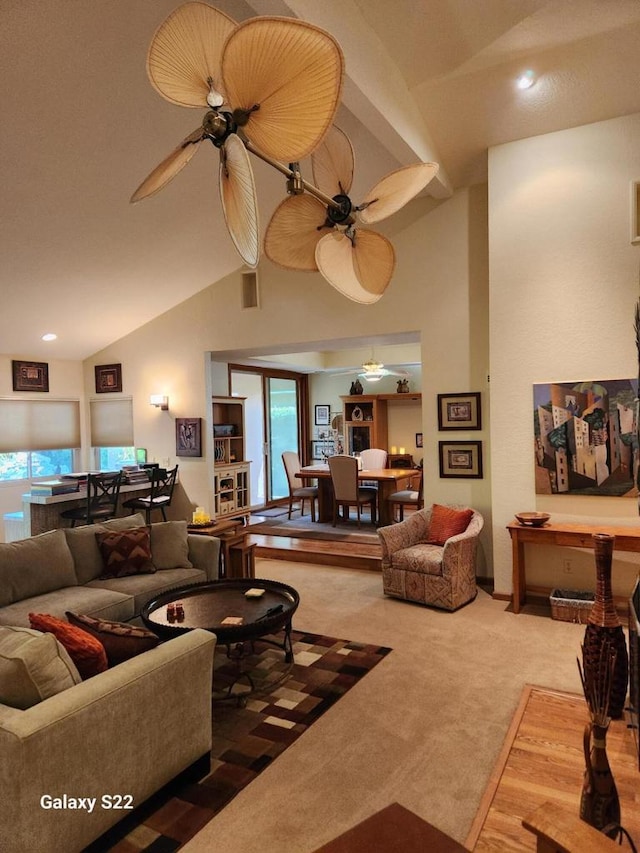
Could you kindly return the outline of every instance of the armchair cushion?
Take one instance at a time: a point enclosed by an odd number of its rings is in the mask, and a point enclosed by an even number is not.
[[[473,509],[465,509],[459,510],[449,506],[445,506],[437,504],[433,504],[432,508],[427,543],[434,545],[444,546],[447,540],[465,531],[473,515]]]
[[[442,547],[426,543],[421,543],[395,552],[393,559],[393,566],[397,569],[434,575],[442,575],[442,567],[443,551]]]

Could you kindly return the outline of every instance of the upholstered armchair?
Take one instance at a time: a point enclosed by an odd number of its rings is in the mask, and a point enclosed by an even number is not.
[[[452,611],[474,599],[477,593],[476,582],[476,559],[479,535],[483,526],[483,517],[476,511],[470,510],[471,516],[464,531],[447,539],[443,545],[429,544],[432,512],[433,506],[416,511],[403,522],[379,528],[378,533],[382,546],[383,591],[388,595]],[[466,508],[451,507],[444,509],[459,510]]]

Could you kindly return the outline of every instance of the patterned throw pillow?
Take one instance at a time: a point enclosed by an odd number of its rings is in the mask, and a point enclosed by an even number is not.
[[[432,508],[429,530],[427,539],[427,543],[443,546],[448,539],[465,531],[466,530],[473,515],[473,510],[469,509],[457,510],[451,507],[435,504]]]
[[[70,623],[86,631],[99,640],[104,647],[108,658],[109,666],[114,666],[154,647],[160,642],[159,638],[149,630],[128,624],[101,619],[66,611],[66,616]]]
[[[82,679],[85,680],[107,669],[108,663],[104,646],[93,636],[85,631],[51,615],[30,613],[29,618],[31,628],[44,632],[52,633],[66,650],[77,669]]]
[[[96,533],[96,540],[102,557],[104,569],[100,579],[114,578],[140,574],[153,573],[157,570],[152,561],[149,529],[145,526],[131,529],[119,531],[112,531]]]

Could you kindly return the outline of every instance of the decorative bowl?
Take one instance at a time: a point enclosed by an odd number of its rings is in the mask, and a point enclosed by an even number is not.
[[[545,512],[522,512],[514,514],[520,525],[538,527],[544,525],[550,518],[550,514]]]

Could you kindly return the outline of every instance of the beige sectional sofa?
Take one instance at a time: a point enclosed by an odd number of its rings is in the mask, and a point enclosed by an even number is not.
[[[137,806],[181,772],[196,767],[205,774],[212,737],[211,696],[215,635],[199,629],[157,646],[81,682],[64,649],[59,648],[57,659],[42,662],[42,666],[69,663],[73,676],[54,694],[40,672],[39,699],[32,707],[0,705],[0,851],[5,852],[77,853],[129,813],[123,806]],[[144,516],[136,515],[99,525],[53,531],[18,542],[0,544],[0,626],[19,626],[0,628],[11,644],[19,631],[43,641],[45,636],[28,630],[30,611],[65,618],[65,610],[121,622],[135,619],[145,601],[170,587],[217,578],[220,541],[211,537],[188,536],[185,521],[151,524],[151,550],[156,572],[119,578],[99,579],[103,567],[95,532],[144,526]],[[0,655],[0,668],[23,667],[22,658],[16,662],[10,653]],[[47,655],[37,651],[35,669]],[[30,674],[18,670],[28,683]],[[17,678],[9,676],[12,687]]]
[[[160,522],[151,525],[151,554],[157,572],[116,578],[99,579],[104,570],[102,559],[96,540],[96,532],[120,530],[144,526],[146,521],[141,513],[100,524],[53,530],[28,539],[10,543],[0,543],[0,625],[29,626],[29,612],[44,613],[63,618],[68,611],[119,621],[129,621],[138,615],[143,605],[156,595],[175,586],[216,579],[219,571],[220,540],[214,537],[188,535],[185,521]]]

